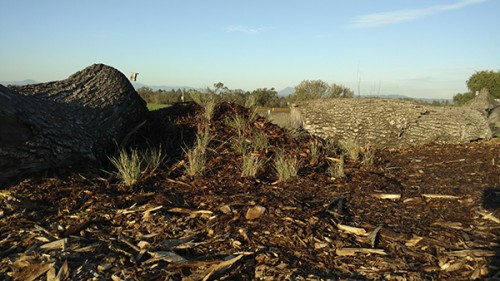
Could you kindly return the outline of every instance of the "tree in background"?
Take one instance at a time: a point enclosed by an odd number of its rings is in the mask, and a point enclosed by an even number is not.
[[[500,71],[479,71],[474,74],[468,79],[466,83],[469,90],[474,93],[483,89],[484,88],[488,89],[489,93],[495,98],[500,98]]]
[[[279,107],[280,103],[277,91],[273,88],[268,89],[266,88],[260,88],[255,90],[250,93],[250,98],[252,99],[253,105],[258,106]]]
[[[333,83],[330,87],[327,97],[330,98],[350,98],[354,97],[354,91],[347,87],[342,85],[340,85]]]
[[[469,92],[456,94],[453,98],[453,102],[457,105],[462,105],[475,97],[475,92],[483,89],[484,88],[488,89],[489,93],[496,99],[500,99],[500,71],[478,71],[471,76],[466,82]]]
[[[321,80],[305,80],[295,87],[295,93],[289,96],[289,102],[296,102],[314,99],[325,98],[351,98],[354,96],[354,92],[350,88],[340,85],[334,83],[330,86],[325,82]]]
[[[328,84],[321,80],[305,80],[298,84],[295,88],[295,93],[289,97],[292,102],[304,101],[307,100],[323,98],[327,95],[330,88]]]

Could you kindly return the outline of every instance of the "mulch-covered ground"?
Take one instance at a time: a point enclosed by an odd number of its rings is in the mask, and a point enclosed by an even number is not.
[[[500,280],[500,141],[495,140],[453,145],[431,145],[402,149],[378,149],[372,165],[346,159],[344,178],[333,178],[326,173],[328,163],[339,158],[332,150],[326,151],[327,142],[312,137],[305,132],[285,130],[260,118],[252,119],[248,128],[239,133],[224,120],[239,114],[247,119],[251,116],[244,108],[224,103],[217,106],[212,121],[203,123],[203,109],[185,104],[155,111],[155,121],[143,130],[149,144],[161,144],[167,155],[166,163],[155,172],[132,187],[127,187],[114,177],[102,172],[53,173],[25,180],[0,190],[0,280],[339,280]],[[214,137],[209,145],[205,176],[190,177],[185,175],[181,143],[192,144],[194,133],[207,127]],[[265,133],[270,147],[255,152],[261,159],[268,160],[255,178],[241,178],[242,155],[234,150],[234,140],[240,136],[250,143],[257,132]],[[279,148],[301,160],[298,176],[286,181],[279,182],[272,164],[273,157]],[[323,152],[318,158],[312,158],[311,143],[317,143]]]

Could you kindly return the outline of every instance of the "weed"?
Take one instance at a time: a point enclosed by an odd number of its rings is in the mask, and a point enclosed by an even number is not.
[[[296,176],[297,176],[299,163],[298,159],[295,157],[285,155],[285,151],[281,149],[276,152],[274,159],[274,167],[278,175],[278,181],[285,181]]]
[[[336,159],[328,163],[327,174],[332,177],[337,178],[341,178],[345,177],[345,173],[344,168],[345,164],[344,160],[344,156],[342,155],[338,160]]]
[[[257,173],[261,168],[264,164],[264,160],[263,160],[254,154],[252,153],[247,153],[243,155],[243,161],[241,169],[241,177],[255,177]]]
[[[359,159],[360,145],[355,139],[347,139],[340,142],[341,147],[344,152],[351,160],[356,161]]]

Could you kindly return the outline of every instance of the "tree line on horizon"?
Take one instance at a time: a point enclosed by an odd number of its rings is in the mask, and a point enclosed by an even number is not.
[[[345,86],[333,83],[331,85],[321,80],[304,80],[294,87],[295,92],[287,97],[278,96],[278,92],[273,88],[259,88],[250,92],[239,89],[230,89],[221,82],[215,83],[212,88],[208,88],[204,90],[189,89],[155,90],[149,87],[142,87],[137,90],[138,94],[148,103],[161,104],[171,104],[179,102],[186,102],[193,101],[192,96],[208,94],[216,96],[219,101],[233,102],[245,106],[276,107],[286,107],[293,103],[315,99],[328,98],[354,98],[354,91]],[[453,103],[456,105],[462,105],[475,97],[475,93],[486,87],[494,99],[500,99],[500,71],[478,71],[471,76],[466,82],[469,92],[463,93],[459,93],[453,96]],[[432,104],[442,104],[443,102],[434,101]]]
[[[163,104],[170,104],[178,102],[186,102],[193,101],[192,95],[214,94],[219,101],[233,102],[245,106],[278,107],[286,107],[292,103],[313,99],[324,98],[350,98],[354,97],[354,92],[347,87],[340,85],[334,83],[330,85],[322,80],[305,80],[295,87],[295,92],[289,96],[283,97],[278,96],[278,92],[273,88],[259,88],[250,92],[239,89],[230,89],[221,82],[215,83],[213,88],[208,88],[204,90],[189,89],[155,90],[149,87],[142,87],[137,90],[138,94],[148,103]]]

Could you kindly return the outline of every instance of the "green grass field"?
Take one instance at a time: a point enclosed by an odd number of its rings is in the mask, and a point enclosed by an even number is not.
[[[171,105],[163,104],[147,103],[147,107],[149,111],[152,111],[167,107],[168,107]]]

